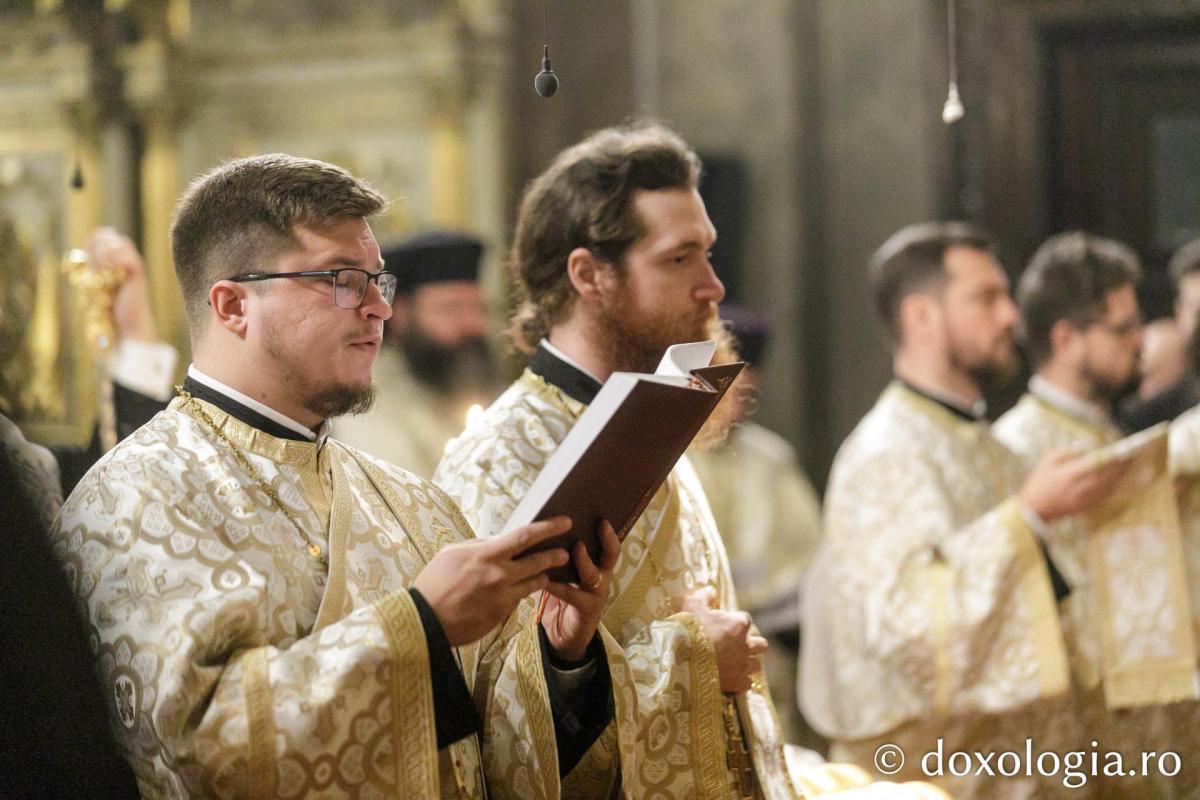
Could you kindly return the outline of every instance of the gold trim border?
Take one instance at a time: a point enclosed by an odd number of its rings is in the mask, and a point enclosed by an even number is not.
[[[245,674],[245,699],[247,711],[248,743],[248,793],[250,797],[269,797],[275,794],[277,777],[275,759],[275,742],[276,730],[270,681],[267,648],[259,647],[246,652],[243,658]]]
[[[1014,564],[1017,575],[1017,587],[1028,611],[1030,632],[1038,657],[1038,676],[1041,689],[1040,696],[1046,697],[1066,693],[1070,687],[1070,671],[1056,602],[1045,563],[1035,536],[1022,510],[1020,498],[1012,497],[1000,505],[996,511],[998,521],[1008,533],[1014,549]]]
[[[438,797],[440,789],[431,676],[424,633],[416,607],[408,593],[402,591],[390,595],[375,606],[375,611],[387,638],[392,659],[392,683],[391,687],[393,738],[395,747],[397,797]]]
[[[696,781],[697,798],[710,798],[714,800],[728,800],[730,790],[726,765],[726,747],[723,714],[724,697],[720,690],[720,681],[713,644],[698,620],[691,613],[683,612],[672,615],[668,620],[678,623],[688,632],[693,644],[689,665],[692,705],[690,714],[692,747],[691,753]]]
[[[523,702],[543,785],[543,797],[558,797],[561,793],[557,747],[554,734],[554,725],[548,702],[549,690],[545,680],[537,625],[524,625],[517,637],[516,650],[518,689]]]
[[[664,484],[667,497],[657,525],[647,533],[644,556],[640,563],[634,567],[634,573],[619,596],[610,601],[609,608],[605,611],[603,621],[606,628],[619,634],[645,601],[645,597],[656,578],[655,573],[674,537],[661,534],[678,528],[681,504],[674,484],[675,476],[671,473]]]

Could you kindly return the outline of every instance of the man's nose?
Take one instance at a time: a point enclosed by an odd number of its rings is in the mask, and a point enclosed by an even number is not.
[[[393,315],[392,305],[385,300],[376,282],[372,281],[368,285],[363,301],[359,308],[360,314],[369,317],[376,317],[385,321]]]
[[[703,281],[694,291],[694,296],[697,301],[719,303],[725,298],[725,287],[717,275],[711,262],[706,259],[706,270]]]

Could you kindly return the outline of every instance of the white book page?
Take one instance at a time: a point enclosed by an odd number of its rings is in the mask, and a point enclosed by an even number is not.
[[[617,374],[634,375],[640,380],[659,384],[683,387],[687,387],[691,385],[693,379],[688,376],[682,375],[666,374],[668,375],[636,373],[614,373]]]
[[[673,345],[668,348],[655,372],[658,376],[671,375],[689,378],[692,370],[709,366],[716,349],[716,342],[711,340]]]

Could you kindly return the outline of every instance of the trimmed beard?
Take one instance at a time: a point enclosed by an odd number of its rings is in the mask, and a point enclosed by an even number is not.
[[[708,338],[714,323],[719,324],[715,305],[697,309],[694,316],[675,317],[653,312],[645,313],[636,310],[622,282],[622,291],[600,307],[598,341],[606,363],[615,371],[653,373],[668,348],[674,344],[702,341]]]
[[[357,386],[346,384],[338,384],[321,388],[314,387],[302,400],[306,409],[327,419],[344,415],[355,415],[365,413],[373,407],[377,393],[377,387],[374,383],[363,386]]]
[[[284,376],[290,390],[305,409],[324,420],[348,414],[360,414],[370,410],[375,401],[377,389],[374,384],[359,385],[334,383],[322,385],[310,381],[306,376],[304,360],[294,355],[283,346],[283,339],[271,324],[264,327],[263,344],[266,353],[271,358],[279,373]],[[348,338],[346,344],[354,339]]]
[[[949,354],[950,365],[955,369],[964,372],[981,391],[986,392],[1002,389],[1010,383],[1019,370],[1019,363],[1014,349],[1010,346],[1008,359],[1003,360],[996,358],[978,358],[972,361],[962,353],[956,342],[952,341]]]
[[[1125,381],[1118,383],[1094,370],[1086,359],[1082,365],[1081,376],[1088,387],[1093,401],[1109,405],[1115,404],[1119,400],[1135,391],[1140,381],[1140,377],[1136,369],[1132,370],[1130,375]]]
[[[719,318],[715,302],[698,309],[693,317],[676,317],[636,311],[622,280],[621,291],[611,300],[600,307],[598,339],[607,363],[616,371],[653,373],[668,348],[674,344],[707,340],[716,340],[717,346],[711,364],[731,363],[739,360],[732,336]],[[725,440],[736,419],[737,409],[732,396],[727,392],[696,435],[692,445],[705,449],[718,445]]]

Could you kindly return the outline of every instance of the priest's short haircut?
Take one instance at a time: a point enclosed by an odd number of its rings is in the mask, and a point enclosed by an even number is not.
[[[202,331],[208,319],[207,298],[210,287],[216,281],[238,275],[273,270],[274,260],[298,247],[294,229],[299,226],[319,228],[345,219],[368,218],[386,208],[386,199],[367,184],[340,167],[320,161],[281,154],[269,154],[229,161],[194,179],[177,203],[171,228],[172,254],[193,339]]]
[[[509,264],[520,303],[509,330],[516,348],[528,354],[569,311],[576,297],[567,272],[568,255],[576,248],[585,247],[602,260],[621,270],[626,250],[647,231],[631,204],[635,190],[697,189],[702,161],[678,134],[660,124],[644,121],[601,130],[559,154],[549,168],[529,185],[520,206]]]
[[[1180,247],[1172,256],[1168,265],[1168,271],[1177,289],[1182,280],[1187,276],[1200,272],[1200,239],[1195,239]]]
[[[994,241],[986,231],[970,223],[952,221],[913,224],[895,233],[877,250],[868,263],[868,274],[877,316],[886,328],[894,345],[900,343],[899,312],[903,300],[911,294],[940,292],[949,278],[945,268],[945,253],[953,247],[963,247],[995,254]]]
[[[1056,322],[1063,321],[1082,327],[1100,320],[1105,314],[1107,296],[1113,291],[1128,286],[1135,288],[1141,277],[1140,262],[1134,251],[1121,242],[1079,231],[1058,234],[1046,240],[1033,255],[1019,282],[1015,297],[1022,317],[1017,336],[1036,369],[1052,356],[1050,333]]]

